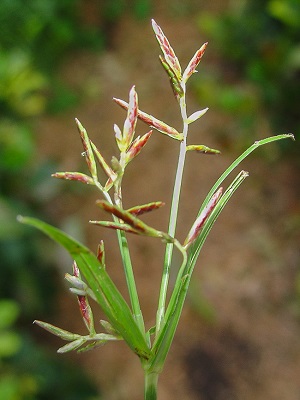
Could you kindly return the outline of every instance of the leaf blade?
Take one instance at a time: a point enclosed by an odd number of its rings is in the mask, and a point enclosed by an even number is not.
[[[132,350],[141,357],[147,358],[149,355],[149,348],[143,335],[136,323],[132,315],[130,308],[110,278],[105,269],[99,262],[96,256],[85,246],[60,230],[46,223],[35,218],[25,217],[18,216],[19,222],[32,226],[43,232],[66,249],[70,253],[71,257],[75,260],[80,270],[84,276],[89,286],[94,293],[98,302],[112,325],[122,336]]]

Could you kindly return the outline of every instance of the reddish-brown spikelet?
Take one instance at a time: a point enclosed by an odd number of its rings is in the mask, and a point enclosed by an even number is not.
[[[97,258],[103,268],[105,265],[105,255],[104,242],[105,241],[101,240],[98,246],[97,253]]]
[[[164,134],[168,135],[173,138],[179,140],[183,140],[183,135],[176,130],[175,128],[171,127],[165,123],[146,113],[140,110],[138,110],[138,112],[137,117],[151,127],[154,128],[160,132]],[[128,108],[128,103],[120,99],[114,98],[113,99],[114,101],[124,109],[127,110]]]
[[[209,216],[215,207],[218,201],[221,196],[223,191],[223,187],[220,187],[211,198],[207,205],[200,214],[195,221],[193,225],[184,242],[184,247],[187,247],[186,248],[191,245],[198,236],[202,227]]]
[[[123,137],[124,151],[126,151],[130,145],[133,139],[134,134],[137,120],[138,106],[138,99],[137,94],[135,90],[135,86],[133,86],[130,91],[129,96],[129,103],[127,117],[124,123],[123,133]]]
[[[94,321],[93,323],[93,318],[92,311],[89,304],[86,296],[82,295],[78,295],[77,298],[81,314],[84,322],[89,332],[94,329],[93,327]],[[80,278],[80,272],[76,262],[74,260],[73,265],[73,275],[76,277]]]
[[[89,310],[89,306],[87,302],[86,296],[79,295],[78,297],[77,295],[80,311],[84,321],[88,328],[89,330],[91,322]]]
[[[90,184],[94,185],[94,181],[91,177],[86,175],[82,173],[76,172],[59,172],[51,175],[53,177],[61,179],[72,180],[81,182],[86,184]]]
[[[183,74],[182,79],[186,82],[191,75],[196,72],[197,72],[196,69],[201,60],[202,57],[208,44],[206,41],[201,47],[194,55],[190,61]]]
[[[96,203],[99,207],[108,212],[114,215],[123,221],[131,227],[139,231],[143,232],[145,231],[144,226],[144,224],[139,220],[128,212],[112,204],[111,204],[104,200],[98,200]]]
[[[94,179],[97,179],[97,171],[96,164],[92,150],[89,138],[86,129],[85,129],[77,118],[75,118],[75,121],[77,125],[81,138],[84,150],[84,153],[88,167],[89,170],[91,174]]]
[[[158,42],[160,46],[166,60],[175,73],[178,79],[181,79],[181,67],[177,57],[167,38],[158,24],[152,18],[152,26]]]
[[[142,233],[137,230],[136,230],[129,225],[128,224],[115,222],[109,221],[94,221],[92,220],[88,222],[94,225],[103,227],[115,230],[121,230],[127,233],[140,234]]]
[[[152,130],[149,131],[149,132],[145,134],[141,137],[136,138],[130,147],[126,154],[126,159],[127,163],[131,161],[134,157],[138,155],[144,146],[145,146],[149,139],[152,134]]]
[[[77,278],[78,278],[82,277],[80,275],[80,271],[78,267],[76,262],[74,260],[72,267],[73,271],[73,275]]]
[[[143,214],[157,209],[165,205],[165,203],[160,201],[156,201],[158,202],[152,202],[147,204],[136,206],[126,210],[128,212],[132,214],[132,215],[139,216]]]

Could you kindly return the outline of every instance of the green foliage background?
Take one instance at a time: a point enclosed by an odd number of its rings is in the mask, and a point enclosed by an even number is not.
[[[293,154],[295,162],[299,152],[300,126],[299,111],[300,73],[300,4],[298,0],[269,0],[255,1],[247,0],[233,3],[220,17],[209,13],[201,13],[198,20],[199,28],[209,36],[211,45],[215,48],[216,53],[221,56],[219,63],[220,68],[212,76],[208,76],[206,85],[196,88],[199,96],[207,96],[217,107],[236,116],[236,126],[243,127],[242,134],[246,138],[250,136],[252,141],[251,133],[260,113],[270,122],[271,132],[276,133],[294,133],[297,143],[279,143],[280,148],[289,155]],[[217,90],[219,96],[214,96]]]

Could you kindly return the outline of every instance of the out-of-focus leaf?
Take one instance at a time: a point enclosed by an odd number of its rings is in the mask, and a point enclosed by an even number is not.
[[[16,170],[22,167],[32,157],[34,149],[34,144],[33,140],[32,133],[29,128],[28,128],[23,124],[6,119],[0,122],[0,169]]]
[[[12,300],[7,299],[4,299],[0,300],[0,330],[4,328],[10,327],[15,322],[18,317],[20,311],[18,306],[17,303]]]
[[[17,333],[9,331],[3,331],[5,332],[0,332],[0,359],[4,357],[8,357],[12,356],[17,353],[21,346],[21,337]]]

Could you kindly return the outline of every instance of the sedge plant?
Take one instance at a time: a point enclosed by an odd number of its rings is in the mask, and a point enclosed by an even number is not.
[[[201,45],[183,71],[176,55],[167,38],[158,24],[152,19],[152,26],[162,53],[160,60],[170,82],[182,119],[182,126],[179,130],[139,109],[137,92],[134,85],[130,90],[128,102],[115,98],[113,100],[127,112],[123,128],[114,124],[114,133],[119,157],[113,156],[110,164],[105,160],[100,150],[90,139],[87,132],[80,122],[76,120],[83,146],[83,152],[89,173],[71,172],[58,172],[52,175],[56,178],[76,181],[93,186],[100,192],[101,197],[96,203],[97,207],[105,211],[110,218],[106,220],[91,220],[90,224],[115,230],[124,270],[130,301],[126,301],[110,277],[109,269],[106,265],[104,242],[100,242],[96,253],[62,231],[46,223],[31,217],[18,217],[21,222],[38,228],[66,249],[73,259],[73,273],[65,276],[71,286],[70,291],[76,295],[83,320],[87,329],[87,335],[82,335],[67,331],[42,321],[35,321],[35,323],[68,342],[57,351],[63,353],[75,350],[80,352],[101,346],[110,341],[124,340],[140,360],[144,373],[145,384],[144,399],[149,400],[157,400],[157,390],[158,378],[163,369],[180,317],[195,265],[203,245],[214,223],[229,200],[248,175],[246,171],[240,171],[225,190],[222,185],[225,179],[249,154],[262,145],[286,138],[293,138],[292,134],[284,134],[257,141],[231,164],[212,187],[202,204],[193,224],[190,228],[184,242],[176,238],[176,228],[183,174],[186,157],[191,150],[205,154],[219,154],[220,152],[205,145],[188,143],[188,132],[190,124],[195,123],[207,112],[207,108],[188,114],[186,102],[186,86],[191,76],[195,73],[208,44]],[[141,220],[142,214],[154,211],[164,205],[161,200],[140,205],[125,205],[122,200],[123,180],[127,165],[134,160],[150,139],[153,131],[157,131],[178,142],[179,153],[169,217],[169,226],[166,232],[148,225]],[[159,239],[165,247],[155,326],[147,329],[141,308],[127,238],[129,234],[141,235]],[[95,324],[89,299],[93,299],[101,307],[106,319]],[[151,128],[144,135],[135,137],[136,125],[139,119]],[[174,250],[181,254],[181,264],[178,266],[171,262]],[[170,270],[177,273],[174,285],[169,285]],[[106,175],[106,182],[99,181],[99,166]]]

